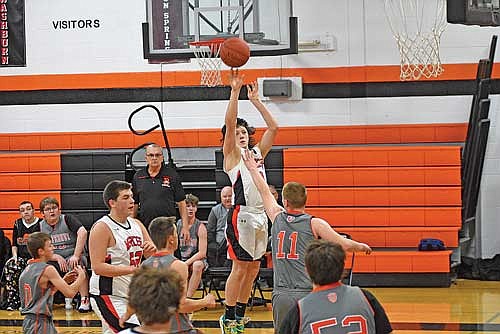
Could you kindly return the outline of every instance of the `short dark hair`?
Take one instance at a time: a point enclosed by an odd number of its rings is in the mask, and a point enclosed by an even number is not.
[[[148,230],[152,240],[158,250],[162,249],[166,247],[167,238],[173,235],[176,227],[176,219],[175,215],[170,217],[158,217],[152,220],[149,226]]]
[[[237,118],[236,125],[236,127],[241,127],[239,126],[245,127],[247,131],[249,136],[249,140],[248,147],[251,148],[255,146],[256,142],[255,138],[253,136],[257,130],[253,127],[248,125],[248,122],[242,118]],[[224,125],[221,130],[222,134],[221,142],[224,143],[224,141],[226,133],[226,125]]]
[[[27,200],[23,201],[17,206],[19,207],[26,204],[30,204],[33,209],[34,209],[34,206],[32,202]]]
[[[108,183],[105,187],[103,193],[103,200],[106,206],[110,209],[109,202],[111,199],[116,201],[119,196],[120,191],[125,190],[131,189],[132,185],[129,183],[124,181],[118,180],[113,180]]]
[[[317,285],[327,285],[341,280],[345,263],[345,252],[339,244],[324,240],[313,240],[308,246],[305,255],[305,261],[306,269],[313,283]]]
[[[45,197],[40,201],[39,208],[40,206],[40,210],[42,213],[47,205],[52,204],[58,207],[58,208],[60,207],[59,203],[57,199],[53,197]]]
[[[39,249],[43,249],[45,247],[46,241],[51,241],[51,237],[46,233],[42,232],[35,232],[31,234],[30,234],[27,241],[27,247],[29,252],[34,259],[38,259],[39,257],[38,251]]]
[[[142,267],[134,273],[129,286],[129,298],[128,302],[142,324],[148,325],[168,322],[172,315],[178,310],[180,301],[183,291],[182,280],[179,274],[173,270]]]

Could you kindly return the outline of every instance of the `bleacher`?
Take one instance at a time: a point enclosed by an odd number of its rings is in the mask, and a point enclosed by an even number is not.
[[[285,183],[292,180],[304,183],[308,188],[308,212],[325,219],[340,232],[348,233],[354,239],[370,244],[374,249],[373,254],[356,256],[352,283],[364,286],[447,286],[451,283],[450,254],[457,247],[461,205],[460,142],[464,137],[464,124],[444,124],[433,126],[390,126],[382,130],[377,127],[343,127],[281,128],[274,148],[266,158],[268,181],[280,191]],[[21,151],[17,145],[15,154],[11,151],[0,154],[0,226],[10,238],[13,221],[18,217],[18,204],[24,200],[31,200],[37,209],[41,197],[53,196],[60,200],[63,213],[76,214],[87,228],[107,211],[102,200],[102,190],[108,181],[114,179],[127,180],[130,176],[127,163],[131,149],[119,149],[115,140],[110,144],[102,140],[98,149],[83,145],[57,153],[53,151]],[[174,157],[186,191],[194,193],[201,199],[198,216],[206,220],[211,207],[218,202],[220,189],[229,182],[222,169],[222,155],[219,148],[217,130],[207,132],[207,139],[211,144],[203,148],[196,147],[199,143],[173,148]],[[448,249],[440,252],[419,252],[416,247],[421,238],[437,238],[443,240]],[[159,139],[155,132],[150,139]]]

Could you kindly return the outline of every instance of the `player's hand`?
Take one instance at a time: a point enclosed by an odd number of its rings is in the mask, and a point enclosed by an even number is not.
[[[262,159],[256,160],[254,155],[253,154],[250,150],[245,150],[242,156],[244,163],[248,170],[251,170],[258,169],[263,163]]]
[[[183,226],[180,232],[180,237],[181,241],[183,241],[186,245],[190,240],[190,235],[188,223],[183,221]]]
[[[357,248],[358,248],[359,253],[360,252],[365,252],[366,254],[370,254],[372,251],[371,247],[364,243],[359,243]]]
[[[64,272],[68,272],[69,270],[68,265],[65,259],[61,256],[57,254],[54,254],[53,259],[53,260],[57,261],[58,264],[61,271]]]
[[[240,74],[238,70],[238,69],[231,68],[229,78],[231,89],[232,87],[232,91],[237,92],[239,92],[243,84],[244,75]]]
[[[86,277],[86,272],[84,268],[82,266],[78,265],[74,267],[73,271],[77,271],[76,272],[80,278],[81,275],[82,276]]]
[[[253,102],[254,101],[258,101],[260,100],[257,81],[254,81],[247,85],[246,84],[248,95],[248,99]]]
[[[11,257],[12,258],[8,260],[13,260],[17,265],[18,261],[18,257],[19,256],[15,255]]]
[[[146,258],[149,257],[154,254],[157,250],[157,249],[153,243],[149,241],[145,241],[143,244],[143,253]]]
[[[135,313],[127,304],[126,312],[120,317],[119,322],[119,326],[122,328],[126,327],[125,326],[125,322],[130,319],[130,317]]]
[[[205,302],[205,307],[210,308],[215,308],[216,304],[216,300],[215,296],[210,293],[209,293],[203,298],[204,304]]]
[[[72,255],[67,261],[69,268],[72,269],[76,267],[79,264],[80,258],[75,255]]]

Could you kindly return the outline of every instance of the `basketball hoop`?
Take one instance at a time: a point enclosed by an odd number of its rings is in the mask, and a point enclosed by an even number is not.
[[[440,58],[440,38],[446,26],[446,0],[384,0],[385,13],[400,52],[400,68],[401,66],[400,79],[403,81],[420,79],[422,76],[426,78],[437,77],[444,72]]]
[[[201,80],[200,84],[210,87],[222,85],[221,70],[221,60],[219,55],[221,46],[224,41],[224,38],[216,38],[206,41],[190,42],[190,44],[201,68]]]

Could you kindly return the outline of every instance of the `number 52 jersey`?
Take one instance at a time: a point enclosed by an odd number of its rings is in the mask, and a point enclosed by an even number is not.
[[[110,229],[115,240],[115,245],[107,248],[105,263],[113,265],[134,266],[139,267],[143,252],[143,235],[140,226],[131,218],[127,218],[127,223],[123,225],[115,221],[108,215],[101,217],[98,221],[105,223]],[[110,295],[127,298],[128,294],[128,289],[132,275],[125,275],[113,277],[109,277],[98,275],[93,270],[90,282],[90,295]]]

